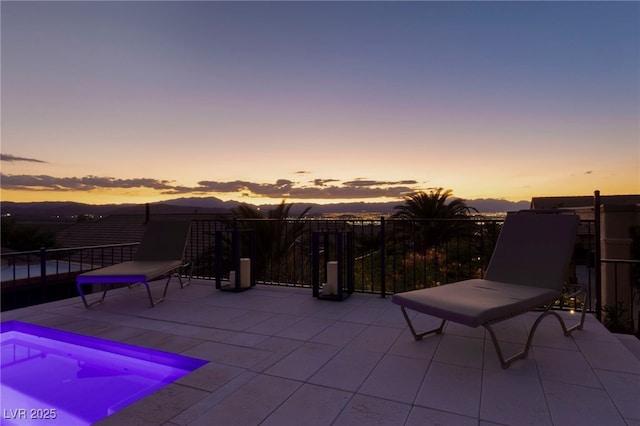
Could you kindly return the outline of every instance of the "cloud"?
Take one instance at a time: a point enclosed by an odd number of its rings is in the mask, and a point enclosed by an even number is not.
[[[339,180],[335,179],[316,179],[312,182],[317,186],[324,186],[329,183],[335,182],[339,182]]]
[[[344,182],[344,186],[357,187],[387,186],[404,185],[416,185],[418,182],[414,180],[390,181],[380,181],[361,179],[356,179],[356,180]]]
[[[392,198],[401,198],[416,191],[416,189],[408,186],[374,187],[370,187],[362,186],[358,187],[342,186],[326,186],[324,187],[307,187],[295,188],[290,191],[289,196],[293,198],[308,199],[361,199],[385,197]]]
[[[238,180],[229,182],[203,181],[198,182],[199,186],[197,189],[211,192],[234,193],[238,192],[243,193],[250,193],[261,196],[274,197],[276,198],[286,196],[293,187],[293,182],[285,179],[278,179],[275,184],[263,183],[258,183]]]
[[[416,180],[386,181],[367,180],[361,178],[341,183],[338,179],[316,179],[310,182],[301,184],[287,179],[279,179],[272,183],[263,183],[239,180],[231,181],[200,181],[195,187],[175,185],[169,181],[147,178],[124,179],[96,176],[74,177],[54,177],[46,175],[10,175],[0,174],[2,190],[54,191],[88,191],[102,189],[117,189],[146,188],[156,190],[165,195],[192,194],[204,195],[219,194],[233,194],[245,197],[262,197],[278,199],[288,198],[301,199],[361,199],[385,197],[390,198],[401,198],[420,189]]]
[[[31,162],[42,163],[46,163],[46,161],[35,159],[22,157],[18,157],[10,154],[0,154],[0,161],[13,162]]]
[[[396,182],[382,181],[356,180],[339,184],[330,185],[330,183],[339,183],[337,179],[316,179],[312,182],[312,186],[298,185],[289,180],[281,179],[272,184],[243,181],[220,182],[212,181],[200,181],[198,190],[206,192],[240,193],[249,196],[276,198],[321,199],[349,199],[386,197],[395,198],[400,198],[417,190],[417,182],[413,180],[405,180]]]
[[[1,185],[3,189],[20,190],[42,190],[65,191],[88,191],[103,188],[138,188],[142,187],[159,190],[174,189],[167,181],[162,181],[144,178],[140,179],[120,179],[109,177],[88,176],[80,178],[74,177],[67,177],[59,178],[46,175],[9,175],[1,174]]]

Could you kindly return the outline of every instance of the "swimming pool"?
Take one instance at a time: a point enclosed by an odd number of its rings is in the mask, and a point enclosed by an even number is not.
[[[0,400],[2,408],[1,425],[20,425],[33,424],[88,425],[101,419],[171,383],[208,362],[184,356],[71,333],[16,321],[9,321],[0,323],[1,351],[1,387]]]

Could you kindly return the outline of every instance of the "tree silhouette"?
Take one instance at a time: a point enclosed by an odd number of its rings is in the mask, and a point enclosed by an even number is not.
[[[257,273],[265,279],[269,279],[269,271],[277,266],[278,270],[280,261],[286,257],[291,248],[303,233],[304,229],[304,222],[300,220],[307,214],[311,207],[307,207],[296,217],[290,216],[290,211],[294,204],[286,204],[283,200],[279,205],[270,210],[264,211],[246,204],[241,205],[232,210],[237,219],[242,219],[245,227],[253,229],[255,234],[257,253],[256,265]]]
[[[464,200],[460,199],[450,199],[447,203],[447,199],[453,195],[452,190],[448,189],[438,188],[427,193],[421,191],[410,195],[406,199],[404,205],[395,206],[394,208],[400,211],[393,216],[395,217],[409,219],[440,219],[463,218],[467,217],[472,212],[478,212],[475,208],[467,206]]]
[[[422,191],[409,195],[405,200],[405,204],[393,207],[399,211],[392,216],[403,219],[412,220],[416,229],[415,235],[420,237],[415,240],[419,249],[427,249],[447,242],[460,228],[457,219],[463,219],[469,217],[472,212],[478,212],[475,208],[467,206],[464,200],[450,198],[454,193],[449,189],[438,188],[427,193]]]

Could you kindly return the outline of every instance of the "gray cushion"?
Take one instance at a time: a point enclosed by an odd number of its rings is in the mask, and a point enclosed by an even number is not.
[[[77,277],[77,282],[81,284],[90,283],[127,283],[146,282],[160,277],[176,269],[181,266],[182,260],[170,260],[168,261],[128,261],[84,273]]]
[[[473,327],[523,313],[530,310],[556,300],[560,294],[559,290],[552,290],[543,288],[478,279],[475,279],[392,295],[392,303],[420,312]]]

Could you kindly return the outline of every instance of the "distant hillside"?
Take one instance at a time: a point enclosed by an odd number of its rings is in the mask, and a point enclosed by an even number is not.
[[[474,207],[481,213],[503,213],[511,211],[526,210],[530,209],[530,201],[524,201],[513,202],[505,200],[495,199],[475,199],[466,201],[467,206]]]
[[[321,205],[311,204],[296,204],[292,209],[293,214],[303,211],[304,207],[311,206],[310,214],[318,215],[336,213],[336,214],[359,213],[377,213],[381,215],[387,215],[397,212],[396,206],[402,205],[403,201],[393,201],[395,202],[377,203],[338,203]],[[529,201],[512,202],[503,200],[485,199],[479,200],[466,200],[467,206],[476,208],[479,213],[504,213],[518,210],[529,209],[530,205]],[[264,208],[269,206],[260,206]]]
[[[107,205],[94,205],[72,202],[40,202],[22,203],[3,201],[0,204],[0,210],[2,215],[10,215],[21,220],[41,220],[45,218],[52,220],[68,221],[81,215],[87,215],[97,217],[110,215],[114,210],[128,206],[133,206],[133,204]],[[144,212],[144,207],[141,207],[141,211]]]
[[[391,202],[354,202],[322,204],[300,203],[295,203],[291,211],[294,215],[301,212],[307,207],[311,207],[310,215],[316,215],[334,213],[371,213],[390,214],[396,211],[394,207],[403,203],[403,201],[395,201]],[[478,199],[474,200],[466,200],[467,205],[475,208],[481,213],[499,213],[518,210],[529,209],[530,205],[530,201],[525,201],[513,202],[505,200],[495,199]],[[225,208],[232,209],[241,203],[232,201],[225,202],[215,197],[191,197],[162,201],[166,204],[195,207],[218,208]],[[259,205],[260,209],[267,209],[276,205],[278,203]]]
[[[185,197],[183,198],[178,198],[159,202],[162,204],[177,206],[202,208],[217,209],[227,209],[229,210],[235,208],[242,203],[235,201],[224,201],[215,197]]]
[[[80,215],[86,215],[97,218],[115,214],[145,214],[146,206],[141,204],[124,204],[94,205],[71,202],[43,202],[21,203],[2,201],[0,205],[2,215],[8,214],[21,221],[73,221]],[[226,202],[214,197],[191,197],[168,200],[149,204],[151,214],[216,214],[227,213],[241,203],[233,201]],[[395,213],[394,207],[402,204],[402,201],[379,203],[367,203],[363,202],[322,204],[294,203],[291,213],[298,216],[306,207],[311,206],[310,215],[316,216],[330,214],[366,213],[385,215]],[[465,201],[467,205],[475,208],[481,213],[499,213],[530,208],[530,201],[513,202],[495,199],[477,199]],[[269,209],[279,203],[257,206],[263,209]]]
[[[0,206],[2,215],[10,215],[19,221],[26,222],[75,222],[80,215],[95,219],[112,215],[146,215],[146,204],[121,204],[95,205],[71,202],[43,202],[21,203],[1,201]],[[225,214],[231,212],[229,207],[213,207],[193,205],[175,205],[167,203],[151,203],[149,206],[150,214]]]
[[[394,201],[392,202],[354,202],[322,204],[296,203],[295,202],[291,212],[295,214],[302,212],[306,207],[312,207],[310,214],[315,215],[333,213],[371,213],[390,214],[396,211],[394,207],[402,204],[404,201]],[[481,213],[498,213],[518,210],[529,209],[530,205],[530,201],[525,201],[513,202],[505,200],[493,199],[478,199],[474,200],[467,200],[466,204],[477,209]],[[214,197],[209,197],[201,198],[194,197],[163,201],[163,203],[177,205],[197,207],[222,208],[234,208],[240,203],[231,201],[225,202]],[[258,206],[262,209],[267,209],[277,204],[266,204]]]

